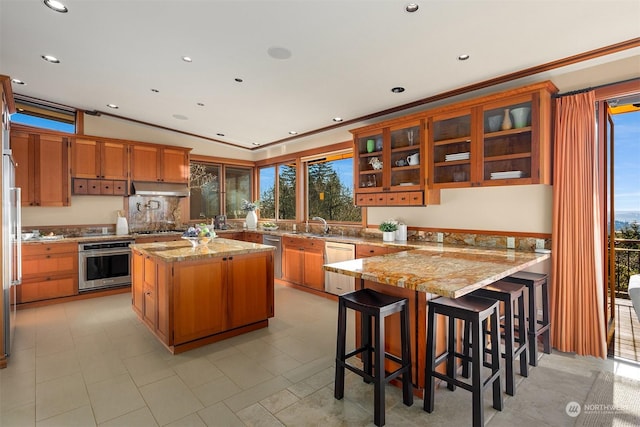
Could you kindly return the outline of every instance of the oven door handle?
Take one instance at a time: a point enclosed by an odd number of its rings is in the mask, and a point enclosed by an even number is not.
[[[106,249],[94,250],[90,250],[86,251],[82,250],[79,251],[79,256],[84,257],[108,256],[117,255],[124,255],[131,254],[131,250],[129,249],[124,250],[120,248],[114,250]]]

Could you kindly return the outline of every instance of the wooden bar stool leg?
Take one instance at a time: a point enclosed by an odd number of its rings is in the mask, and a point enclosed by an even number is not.
[[[500,348],[499,315],[499,309],[496,307],[494,314],[490,317],[491,321],[492,337],[491,335],[492,343],[491,349],[492,351],[492,376],[494,376],[493,385],[493,408],[502,412],[503,406],[503,401],[501,389],[501,384],[499,376],[500,372],[500,367],[501,353]],[[498,345],[494,345],[495,342]]]
[[[446,372],[448,377],[454,380],[456,375],[455,356],[456,344],[455,340],[456,336],[456,319],[449,315],[448,320],[447,347],[447,359]],[[452,391],[455,391],[456,387],[453,382],[447,382],[447,388]]]
[[[544,353],[549,354],[551,353],[550,330],[550,319],[548,287],[548,282],[546,279],[542,285],[542,294],[543,316],[543,327],[546,328],[542,335],[543,339]]]
[[[373,375],[372,361],[371,358],[373,345],[372,338],[371,324],[372,318],[364,313],[361,313],[361,320],[362,328],[361,326],[362,333],[361,337],[362,341],[362,346],[366,349],[362,354],[362,358],[363,368],[364,372],[371,376]],[[363,381],[366,383],[372,383],[369,379],[363,376]]]
[[[378,316],[375,316],[375,349],[374,353],[375,363],[374,398],[374,424],[377,426],[381,426],[385,424],[385,413],[384,409],[385,395],[385,340],[384,342],[385,330],[384,319],[382,319]]]
[[[513,396],[515,392],[515,375],[513,366],[514,358],[514,349],[515,345],[514,338],[513,309],[512,302],[504,302],[505,342],[505,353],[506,393]]]
[[[465,378],[469,378],[469,374],[470,358],[469,360],[470,352],[470,330],[468,321],[464,321],[463,331],[463,349],[462,353],[466,356],[465,357],[462,362],[462,371],[461,375]]]
[[[483,391],[480,366],[482,366],[483,332],[481,324],[476,320],[470,322],[472,344],[471,345],[472,357],[475,363],[471,370],[472,386],[472,398],[473,402],[472,407],[473,427],[482,427],[484,418],[483,397]]]
[[[343,398],[344,394],[344,385],[345,369],[344,365],[346,346],[346,306],[340,301],[338,305],[338,337],[336,351],[336,363],[335,378],[334,397],[339,400]]]
[[[537,292],[533,284],[528,286],[529,290],[529,300],[527,317],[528,325],[529,351],[529,364],[532,366],[537,366],[537,340],[535,332],[537,328]]]
[[[402,337],[401,341],[402,351],[402,360],[411,365],[410,338],[409,328],[410,322],[408,305],[407,307],[406,303],[401,314],[401,325]],[[403,403],[408,406],[413,405],[413,395],[412,374],[412,370],[410,369],[402,374],[403,390]]]
[[[425,384],[423,410],[432,414],[434,407],[435,380],[432,373],[435,368],[435,359],[436,351],[434,339],[435,331],[435,322],[436,318],[435,313],[435,309],[431,306],[428,307],[427,336],[427,343],[426,341],[427,348],[425,372]]]
[[[528,341],[528,334],[526,328],[526,320],[524,297],[524,291],[517,300],[518,308],[518,328],[519,346],[527,346],[531,344]],[[520,375],[524,377],[528,377],[528,349],[524,349],[524,350],[520,352]]]

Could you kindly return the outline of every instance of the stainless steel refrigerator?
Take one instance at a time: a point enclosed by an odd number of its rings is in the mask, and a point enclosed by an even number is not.
[[[15,169],[16,165],[11,155],[11,151],[8,147],[8,134],[7,138],[3,138],[1,187],[2,185],[2,229],[1,233],[2,247],[2,277],[4,297],[2,311],[4,318],[4,350],[5,356],[9,356],[11,352],[12,341],[15,327],[16,301],[16,286],[20,284],[22,279],[21,256],[21,205],[20,188],[15,188]]]

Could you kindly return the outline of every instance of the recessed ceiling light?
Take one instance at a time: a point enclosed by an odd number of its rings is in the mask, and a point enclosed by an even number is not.
[[[41,58],[48,62],[58,64],[56,63],[60,63],[60,60],[57,58],[51,55],[41,55]]]
[[[336,122],[342,122],[343,120],[344,119],[340,117],[337,117],[333,118],[333,121]]]
[[[159,93],[159,90],[154,88],[153,88],[150,90],[154,93]]]
[[[202,106],[200,107],[205,106],[205,104],[201,102],[199,102],[198,101],[197,106]]]
[[[241,78],[235,78],[234,80],[237,82],[243,82],[243,79]]]
[[[282,59],[280,60],[289,59],[292,55],[291,51],[285,48],[281,47],[271,47],[269,48],[268,48],[267,52],[269,56],[275,59]]]
[[[188,117],[180,114],[174,114],[172,117],[178,120],[188,120]]]
[[[295,131],[292,130],[292,131],[287,132],[291,135],[295,135],[299,132]]]
[[[107,104],[107,108],[108,107],[112,109],[118,109],[119,107],[115,104],[109,103],[111,104]]]
[[[252,145],[257,146],[262,145],[260,143],[254,142],[253,141]]]
[[[44,0],[44,4],[48,7],[55,11],[62,13],[66,13],[68,12],[68,8],[62,3],[56,0]]]
[[[27,84],[23,81],[16,78],[13,78],[11,81],[16,84],[21,85],[25,85]]]
[[[405,8],[406,12],[412,13],[417,11],[419,9],[419,5],[415,3],[408,3]]]
[[[216,135],[220,137],[224,137],[226,135],[222,133],[217,133]]]
[[[188,56],[182,56],[182,60],[185,62],[191,63],[192,62],[192,58]]]
[[[401,93],[405,91],[405,88],[401,87],[395,87],[390,90],[394,93]]]
[[[461,61],[465,61],[469,59],[470,57],[470,55],[466,54],[462,54],[457,57],[457,59]]]

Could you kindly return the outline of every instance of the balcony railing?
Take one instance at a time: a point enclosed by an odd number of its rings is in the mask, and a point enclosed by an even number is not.
[[[629,298],[628,293],[628,287],[629,277],[635,274],[640,274],[640,240],[636,239],[615,239],[615,281],[616,297]]]

